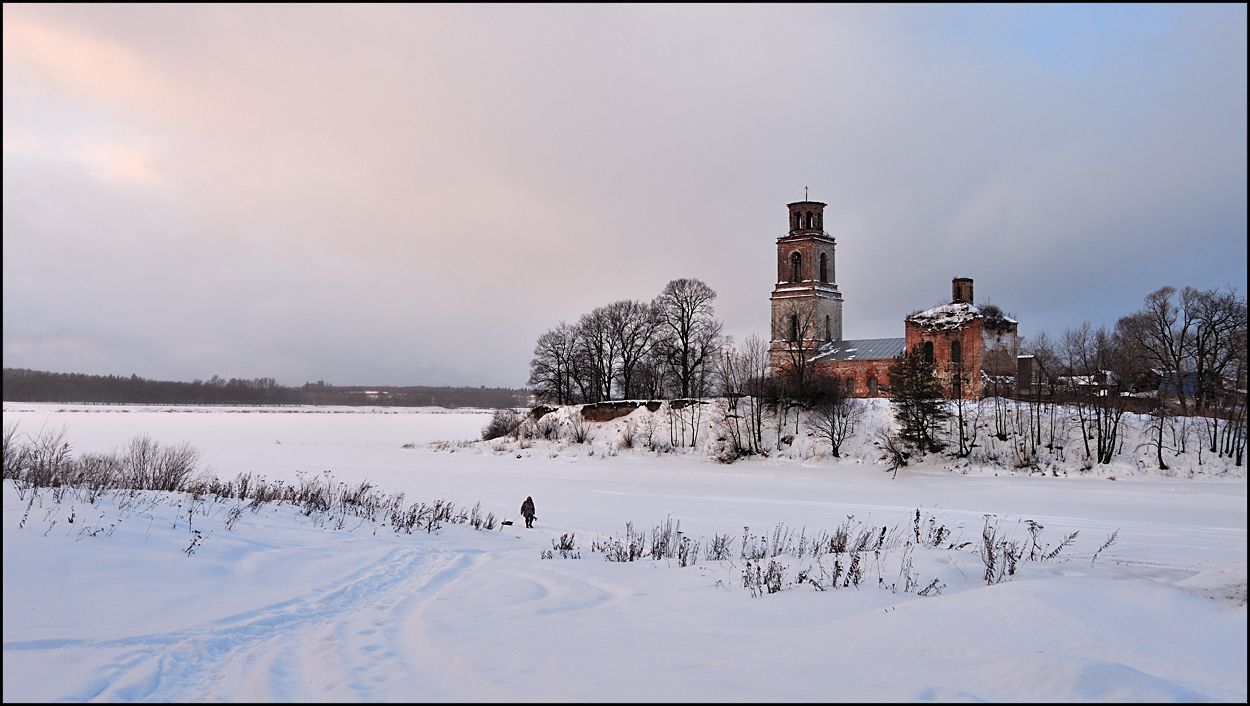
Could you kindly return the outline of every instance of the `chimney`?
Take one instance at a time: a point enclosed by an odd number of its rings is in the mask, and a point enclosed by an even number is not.
[[[952,303],[973,303],[973,279],[969,278],[954,278],[952,282]]]

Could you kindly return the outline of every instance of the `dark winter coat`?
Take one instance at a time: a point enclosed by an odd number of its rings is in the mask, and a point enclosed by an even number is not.
[[[521,514],[528,518],[533,518],[535,515],[535,507],[532,499],[527,497],[521,506]]]

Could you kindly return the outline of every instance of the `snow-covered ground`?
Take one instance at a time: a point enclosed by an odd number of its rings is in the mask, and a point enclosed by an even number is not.
[[[348,484],[366,480],[411,502],[443,499],[514,520],[525,496],[534,496],[539,522],[488,531],[447,523],[436,533],[398,534],[384,523],[334,521],[286,504],[261,506],[169,493],[112,494],[96,500],[4,485],[4,700],[390,700],[469,699],[692,700],[1247,700],[1246,481],[1244,471],[1150,474],[1133,455],[1116,471],[1029,474],[935,459],[887,474],[864,434],[836,461],[800,437],[788,453],[719,464],[703,455],[619,448],[620,429],[649,412],[595,426],[588,444],[534,442],[436,443],[477,438],[490,412],[367,408],[207,408],[4,403],[4,422],[30,433],[64,427],[75,453],[119,449],[142,432],[165,444],[188,441],[222,479],[248,472],[290,482],[327,472]],[[801,569],[846,569],[848,554],[796,557],[794,543],[776,559],[786,571],[784,591],[755,597],[743,583],[742,537],[813,536],[839,528],[888,528],[877,552],[866,552],[861,585],[821,589],[795,579]],[[625,538],[627,521],[644,533],[670,517],[705,547],[716,534],[732,536],[731,560],[607,562],[591,543]],[[1021,561],[1014,577],[988,586],[976,551],[987,516],[1004,536],[1028,545],[1027,520],[1043,525],[1041,541],[1053,549],[1067,533],[1080,533],[1053,561]],[[913,541],[917,508],[927,536],[930,518],[954,532],[937,546]],[[540,558],[565,533],[573,533],[580,558]],[[1117,542],[1092,556],[1117,529]],[[917,595],[935,580],[941,591]]]

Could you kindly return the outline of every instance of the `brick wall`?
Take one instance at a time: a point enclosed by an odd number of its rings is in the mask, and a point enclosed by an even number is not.
[[[819,281],[819,261],[822,254],[826,255],[827,267],[827,282],[831,284],[836,283],[835,252],[835,242],[826,236],[801,235],[780,238],[777,245],[777,282],[791,282],[791,255],[797,251],[802,258],[798,281]]]
[[[931,341],[933,345],[937,376],[948,396],[953,388],[951,370],[951,342],[960,341],[961,354],[967,377],[967,382],[962,389],[962,396],[966,398],[980,398],[982,391],[981,369],[983,344],[982,332],[983,324],[980,319],[974,319],[961,327],[952,329],[931,330],[910,321],[905,324],[906,349],[909,353],[916,345]]]
[[[813,364],[815,374],[832,376],[844,384],[848,378],[853,380],[853,397],[869,397],[870,380],[875,378],[878,390],[876,397],[887,397],[883,389],[888,383],[888,368],[893,362],[892,358],[880,359],[824,361]]]

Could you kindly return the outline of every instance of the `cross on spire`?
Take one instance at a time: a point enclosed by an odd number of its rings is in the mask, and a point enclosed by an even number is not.
[[[805,187],[805,201],[809,200],[808,192],[808,188],[806,185]]]

